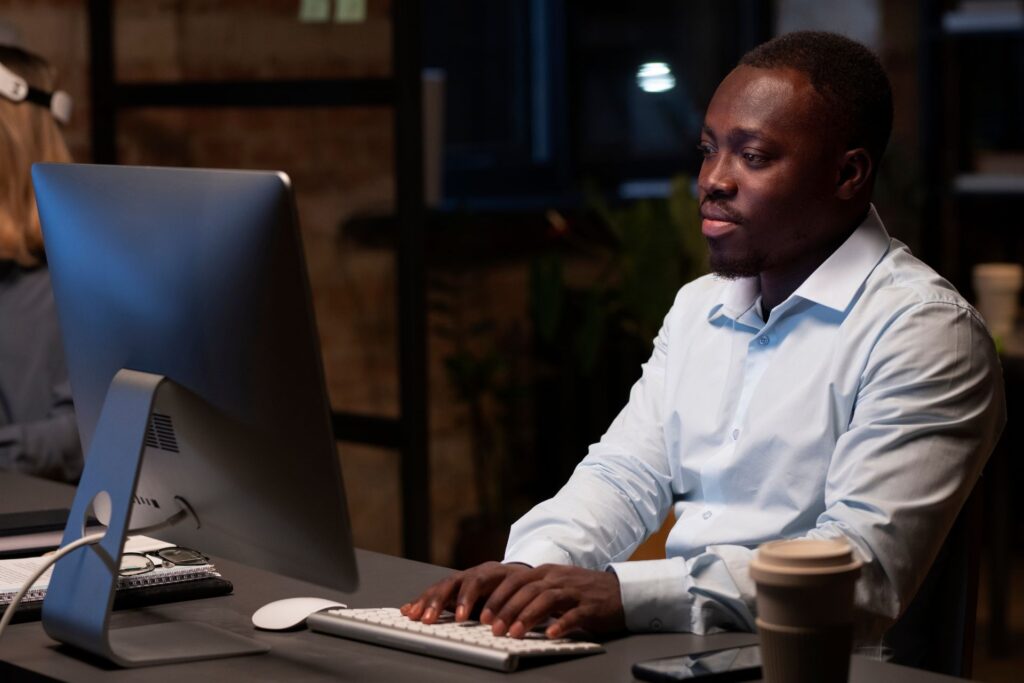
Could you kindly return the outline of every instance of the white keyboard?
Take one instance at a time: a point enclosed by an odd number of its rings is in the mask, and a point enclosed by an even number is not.
[[[514,671],[522,658],[578,656],[603,652],[604,648],[598,644],[567,639],[548,640],[541,632],[530,632],[522,639],[493,636],[490,627],[474,621],[457,623],[448,612],[437,623],[429,625],[409,620],[396,608],[373,608],[369,609],[330,609],[310,615],[306,623],[312,630],[435,657],[447,659],[506,672]]]

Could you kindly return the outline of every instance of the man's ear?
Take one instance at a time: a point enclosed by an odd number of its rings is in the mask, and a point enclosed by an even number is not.
[[[869,154],[863,147],[845,151],[841,159],[837,183],[836,196],[846,200],[854,198],[868,185],[873,171],[873,163]]]

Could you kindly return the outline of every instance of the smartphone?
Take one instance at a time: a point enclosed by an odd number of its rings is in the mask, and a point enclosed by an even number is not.
[[[695,681],[710,682],[752,681],[762,677],[759,647],[755,645],[744,647],[717,650],[651,660],[633,664],[632,671],[634,677],[641,680],[659,682]]]

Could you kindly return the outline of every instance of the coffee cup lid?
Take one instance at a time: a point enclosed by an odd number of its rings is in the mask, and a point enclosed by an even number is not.
[[[751,566],[751,576],[757,581],[768,583],[788,583],[792,577],[830,576],[839,574],[858,573],[863,563],[854,557],[851,545],[840,539],[791,539],[765,543],[759,547]]]

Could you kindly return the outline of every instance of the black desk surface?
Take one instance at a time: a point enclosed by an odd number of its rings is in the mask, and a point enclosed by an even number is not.
[[[443,681],[447,683],[478,681],[633,681],[629,668],[635,661],[755,642],[752,634],[724,634],[706,637],[683,634],[634,635],[606,642],[606,654],[525,669],[513,674],[504,674],[304,631],[284,633],[256,632],[249,621],[253,610],[274,599],[298,596],[334,597],[354,607],[397,606],[433,580],[446,575],[447,569],[366,551],[357,551],[361,584],[354,594],[343,594],[227,561],[217,561],[218,569],[236,585],[234,595],[113,613],[112,627],[152,623],[170,619],[200,621],[252,637],[271,647],[269,654],[127,670],[73,656],[46,636],[38,622],[12,625],[0,643],[0,680],[7,681],[194,681]],[[74,491],[68,486],[0,472],[0,512],[69,506]],[[925,683],[956,679],[853,657],[852,683]]]

